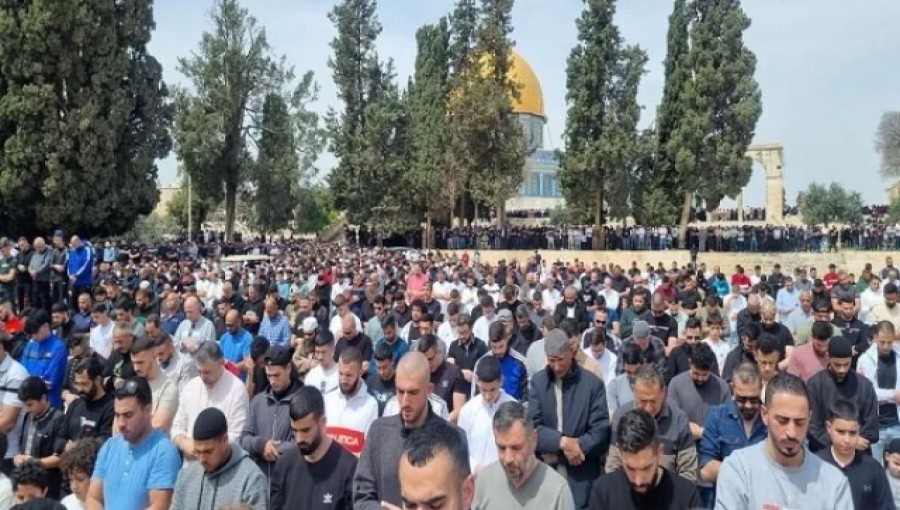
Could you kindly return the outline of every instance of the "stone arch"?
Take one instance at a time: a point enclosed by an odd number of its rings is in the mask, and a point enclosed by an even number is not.
[[[784,218],[783,156],[784,148],[779,144],[750,145],[747,155],[763,166],[765,171],[766,207],[766,223],[783,224]],[[743,222],[743,191],[737,198],[739,220]]]

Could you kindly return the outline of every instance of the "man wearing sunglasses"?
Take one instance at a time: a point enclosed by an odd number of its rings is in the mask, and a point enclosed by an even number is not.
[[[125,380],[116,388],[114,408],[119,427],[119,434],[106,441],[99,452],[86,501],[85,509],[114,508],[118,509],[145,508],[162,509],[170,506],[176,481],[182,462],[177,450],[163,432],[152,428],[152,391],[145,378],[135,377]]]
[[[709,410],[703,428],[703,433],[698,446],[698,452],[701,480],[708,483],[715,484],[721,464],[733,451],[759,442],[766,438],[767,429],[760,416],[762,385],[762,377],[756,365],[746,361],[734,371],[731,382],[732,390],[734,396],[732,400]],[[714,501],[715,488],[713,484],[712,488],[702,487],[701,494],[709,509],[709,503]]]

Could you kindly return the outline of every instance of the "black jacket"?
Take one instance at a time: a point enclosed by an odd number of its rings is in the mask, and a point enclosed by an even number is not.
[[[579,331],[585,331],[590,325],[587,309],[582,300],[577,299],[573,305],[574,309],[574,319],[578,325]],[[568,317],[568,313],[567,313],[569,306],[563,301],[556,306],[554,313],[554,317],[559,325],[562,321],[562,320]]]
[[[548,368],[536,373],[533,378],[528,403],[528,410],[538,434],[537,451],[544,454],[556,454],[559,462],[566,465],[568,481],[572,490],[576,508],[586,508],[592,484],[601,473],[602,461],[608,451],[610,439],[610,423],[604,384],[599,378],[581,368],[573,362],[572,369],[562,382],[563,413],[563,424],[561,433],[558,426],[555,384],[555,374]],[[562,436],[577,438],[586,460],[577,467],[569,465],[559,446]]]
[[[64,452],[67,441],[67,427],[66,418],[62,411],[51,407],[43,416],[35,420],[30,414],[26,414],[22,427],[20,438],[20,453],[28,455],[38,459],[48,457],[55,454],[60,455]],[[60,499],[60,490],[62,479],[60,469],[47,469],[48,475],[48,490],[47,497],[54,499]],[[31,449],[27,451],[28,439],[33,426],[34,434]]]
[[[750,362],[755,364],[755,360],[753,353],[744,349],[743,345],[738,345],[728,354],[722,371],[722,379],[730,383],[733,373],[742,362]]]
[[[837,382],[830,370],[826,369],[817,373],[808,380],[808,387],[811,398],[812,416],[810,421],[808,433],[810,451],[817,452],[831,445],[826,429],[825,422],[834,404],[839,400],[848,400],[857,406],[859,413],[858,417],[860,425],[859,435],[869,440],[870,444],[874,444],[879,441],[878,410],[877,399],[873,385],[869,380],[852,370],[843,381]]]
[[[667,385],[677,375],[690,369],[690,358],[692,346],[687,344],[683,344],[673,348],[667,360],[667,367],[665,375]],[[710,369],[710,372],[717,375],[720,374],[717,360],[713,359],[713,363]]]

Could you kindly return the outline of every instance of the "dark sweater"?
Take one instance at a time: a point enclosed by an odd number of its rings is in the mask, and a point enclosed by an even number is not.
[[[834,458],[830,447],[819,452],[820,457],[828,463],[836,467],[847,477],[855,509],[862,510],[895,510],[892,492],[888,481],[885,469],[868,454],[857,453],[851,463],[844,467],[840,466]]]
[[[353,497],[352,484],[358,460],[334,440],[326,453],[316,464],[309,464],[300,453],[295,443],[277,459],[270,482],[271,489],[270,508],[274,510],[326,508],[338,510],[349,510],[353,508]]]
[[[702,502],[695,486],[688,480],[663,469],[658,483],[643,494],[639,494],[633,491],[626,474],[622,469],[601,477],[595,481],[592,489],[588,509],[593,510],[681,510],[697,508],[702,508]]]
[[[808,386],[811,397],[812,413],[808,433],[810,450],[816,453],[821,450],[830,446],[830,440],[827,433],[825,422],[831,409],[838,400],[846,400],[854,403],[859,411],[860,435],[868,440],[872,444],[878,443],[879,435],[877,408],[877,400],[873,385],[870,381],[852,370],[843,381],[837,382],[829,368],[819,372],[809,379]]]

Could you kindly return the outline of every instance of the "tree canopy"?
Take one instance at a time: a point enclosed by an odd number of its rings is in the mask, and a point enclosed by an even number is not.
[[[896,178],[900,177],[900,112],[885,112],[882,117],[877,130],[876,137],[876,149],[881,157],[881,173],[884,178]]]
[[[845,224],[853,224],[862,221],[862,213],[863,203],[860,193],[848,190],[839,184],[834,182],[827,186],[814,183],[798,195],[797,203],[805,224],[810,225]]]

